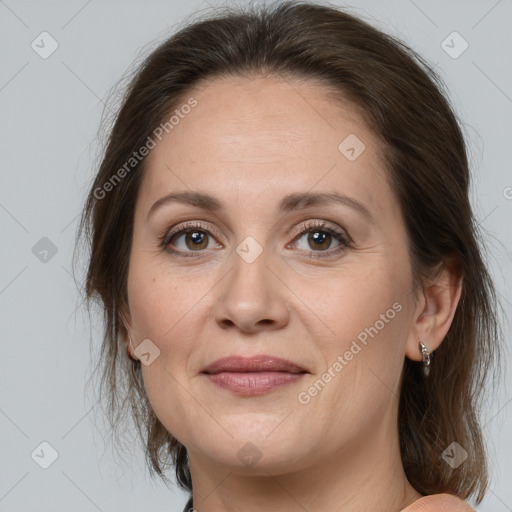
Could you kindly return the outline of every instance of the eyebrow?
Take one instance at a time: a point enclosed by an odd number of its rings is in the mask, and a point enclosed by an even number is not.
[[[355,210],[364,216],[370,223],[375,223],[375,219],[365,205],[357,200],[348,196],[338,193],[332,192],[330,193],[295,193],[285,196],[281,201],[279,205],[279,211],[284,213],[309,207],[316,206],[322,206],[334,203],[345,205]],[[222,210],[223,204],[211,195],[197,192],[190,192],[186,191],[167,194],[155,202],[148,211],[147,220],[158,209],[164,205],[174,202],[187,204],[211,211],[217,211]]]

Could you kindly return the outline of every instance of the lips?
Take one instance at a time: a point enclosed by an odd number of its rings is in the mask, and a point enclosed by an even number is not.
[[[242,373],[267,372],[285,372],[297,374],[300,373],[308,373],[305,369],[290,361],[280,358],[267,355],[257,355],[251,357],[233,356],[225,357],[217,360],[205,367],[201,372],[208,374],[215,374],[223,372]]]
[[[304,379],[308,371],[293,362],[280,358],[267,355],[259,355],[251,357],[231,356],[219,359],[205,367],[202,372],[210,382],[226,391],[239,395],[247,397],[265,394],[297,383]]]

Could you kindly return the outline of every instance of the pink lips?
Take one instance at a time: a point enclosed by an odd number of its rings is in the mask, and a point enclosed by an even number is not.
[[[203,369],[202,373],[206,374],[213,383],[222,388],[241,395],[254,395],[264,393],[280,387],[294,383],[301,379],[307,371],[294,363],[280,358],[263,355],[258,355],[249,358],[238,356],[225,357],[215,361]]]

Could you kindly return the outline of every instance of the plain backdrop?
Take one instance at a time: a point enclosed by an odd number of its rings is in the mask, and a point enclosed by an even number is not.
[[[207,2],[63,0],[45,1],[0,0],[0,170],[0,312],[1,324],[0,421],[0,512],[65,511],[181,512],[187,496],[175,486],[170,489],[150,479],[144,465],[141,448],[134,437],[132,453],[122,462],[105,447],[99,413],[85,391],[91,359],[90,338],[96,346],[101,333],[99,317],[94,316],[91,324],[84,313],[72,272],[72,254],[78,215],[95,171],[98,129],[106,95],[136,60],[166,38],[194,12],[209,7]],[[487,260],[499,288],[507,318],[511,314],[512,244],[512,174],[509,154],[512,143],[512,0],[433,1],[407,0],[363,0],[350,3],[349,10],[408,43],[433,65],[446,83],[470,146],[473,204],[479,223],[486,234]],[[506,371],[499,385],[489,391],[488,407],[482,419],[490,452],[491,484],[484,502],[476,508],[483,512],[512,512],[512,423],[511,378]],[[502,317],[506,341],[510,345],[510,327]],[[512,359],[508,350],[502,366],[509,366]]]

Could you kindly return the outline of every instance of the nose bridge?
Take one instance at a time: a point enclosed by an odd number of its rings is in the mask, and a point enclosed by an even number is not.
[[[273,275],[268,267],[271,257],[269,248],[265,248],[259,244],[255,238],[251,236],[247,236],[237,247],[233,255],[234,275],[243,288],[252,287],[255,293],[264,294],[264,296],[272,292],[268,289],[270,284],[269,275]]]
[[[222,282],[216,307],[216,321],[225,328],[235,326],[244,331],[254,331],[263,327],[268,328],[273,328],[284,325],[288,320],[287,299],[285,292],[285,287],[279,285],[279,281],[270,269],[270,252],[259,244],[255,238],[248,236],[236,247],[231,256],[232,269],[226,279]]]

